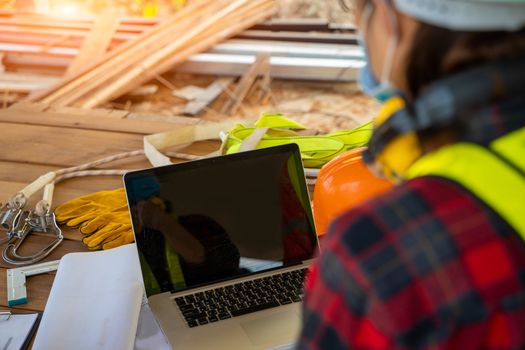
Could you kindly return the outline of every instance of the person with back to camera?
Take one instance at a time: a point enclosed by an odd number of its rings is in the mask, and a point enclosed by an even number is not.
[[[365,92],[384,103],[374,122],[374,132],[363,158],[372,169],[396,184],[394,188],[337,218],[324,239],[322,252],[306,280],[302,330],[297,343],[297,349],[525,349],[525,0],[356,0],[353,4],[359,34],[369,62],[361,73],[360,82]]]

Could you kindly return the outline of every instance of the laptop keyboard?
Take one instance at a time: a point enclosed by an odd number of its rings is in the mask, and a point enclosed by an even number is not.
[[[240,283],[176,298],[174,300],[178,306],[188,326],[192,328],[198,326],[208,324],[262,310],[302,301],[303,291],[303,282],[307,269],[300,269]]]

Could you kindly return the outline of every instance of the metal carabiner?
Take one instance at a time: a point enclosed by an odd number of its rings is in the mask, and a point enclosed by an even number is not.
[[[0,210],[0,228],[5,231],[6,236],[1,238],[0,239],[0,245],[9,242],[13,239],[13,232],[15,228],[19,225],[20,219],[23,212],[22,206],[17,203],[16,204],[6,203]]]
[[[19,220],[15,231],[13,231],[13,237],[12,238],[2,252],[2,256],[5,261],[11,264],[20,266],[32,264],[42,260],[50,254],[63,240],[63,236],[61,231],[56,222],[55,214],[49,211],[42,215],[37,215],[34,210],[30,212],[25,211],[26,215],[23,221]],[[56,236],[55,240],[39,252],[28,256],[19,255],[18,250],[25,239],[30,233],[50,233]]]

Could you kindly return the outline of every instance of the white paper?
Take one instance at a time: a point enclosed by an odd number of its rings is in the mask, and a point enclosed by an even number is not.
[[[0,323],[0,349],[7,350],[17,350],[21,348],[28,336],[39,314],[34,313],[32,314],[13,314],[7,320],[7,317],[1,316]]]
[[[136,246],[132,244],[106,251],[68,254],[62,258],[51,291],[34,344],[33,349],[54,350],[68,349],[87,350],[95,349],[110,350],[124,350],[133,349],[143,292],[142,279]]]

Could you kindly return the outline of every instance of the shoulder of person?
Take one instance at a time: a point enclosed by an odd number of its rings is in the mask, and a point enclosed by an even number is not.
[[[452,210],[459,205],[468,204],[468,192],[459,186],[445,179],[436,177],[421,177],[406,182],[381,195],[376,197],[353,209],[346,212],[333,222],[322,246],[328,249],[335,246],[341,247],[341,243],[347,250],[349,254],[354,256],[366,253],[370,249],[376,249],[378,245],[391,244],[402,236],[408,231],[414,229],[422,223],[428,222],[430,226],[438,214],[448,210]]]

